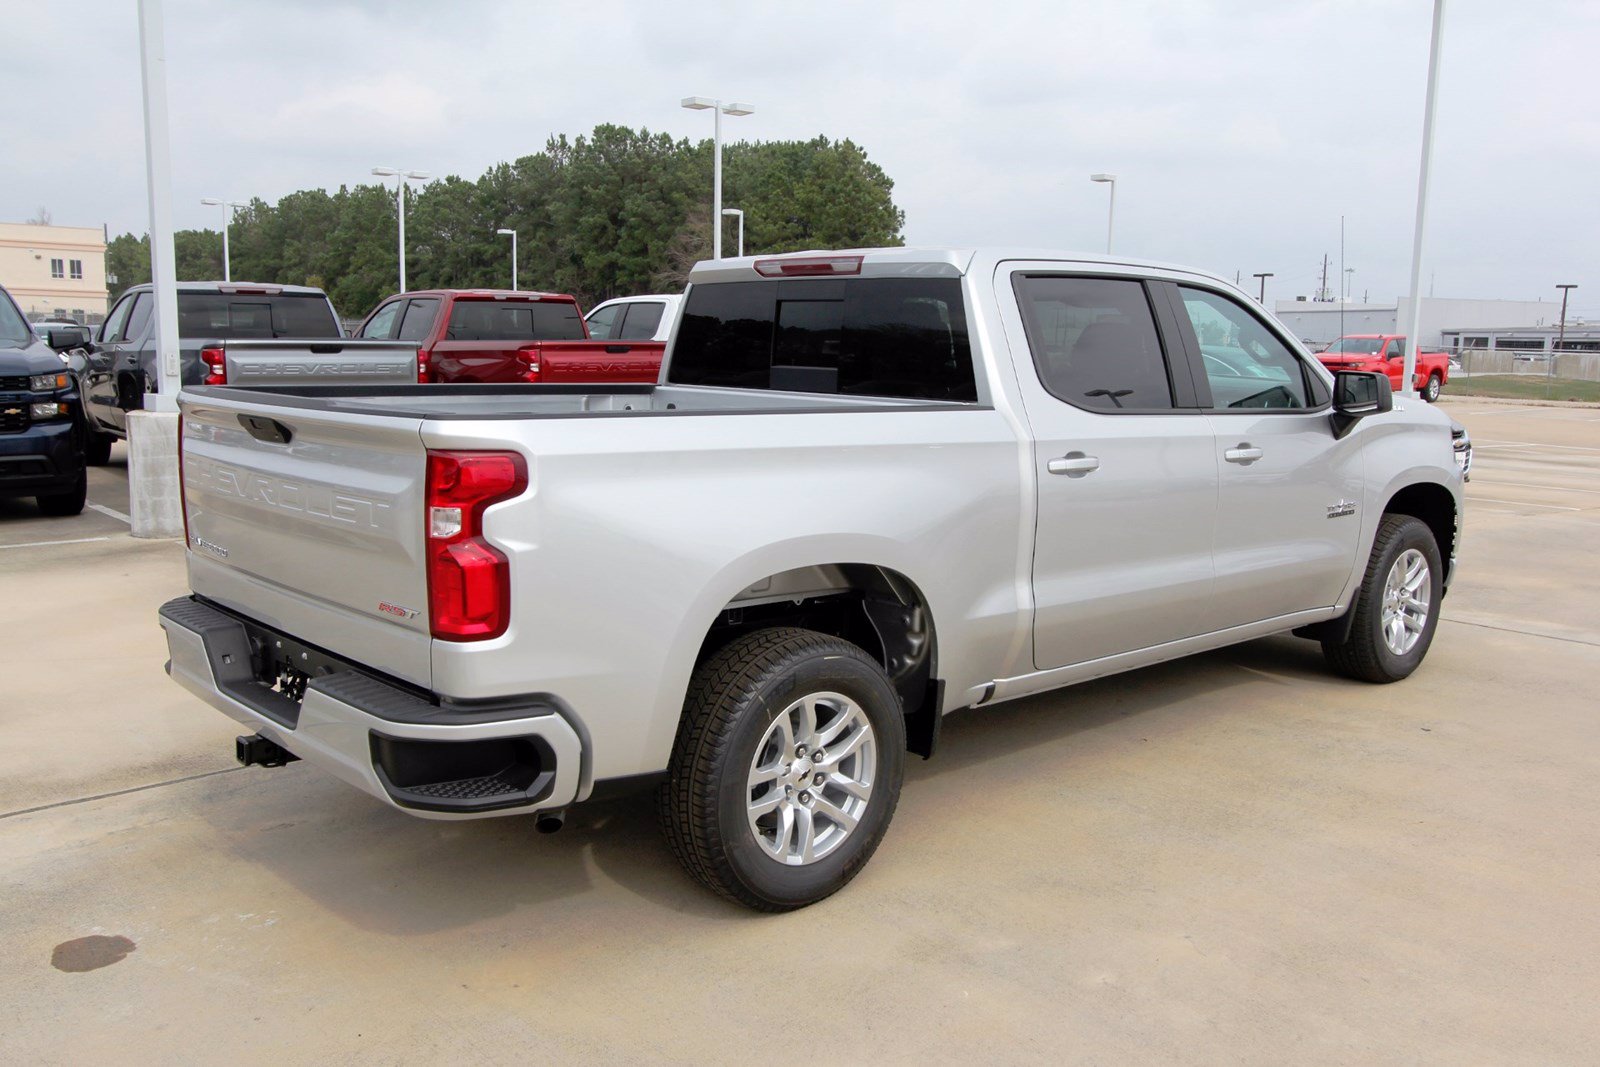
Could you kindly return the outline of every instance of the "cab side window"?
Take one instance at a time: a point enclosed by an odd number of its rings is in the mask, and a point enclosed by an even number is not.
[[[1385,353],[1385,359],[1404,359],[1404,340],[1398,338],[1389,340]]]
[[[594,312],[587,318],[587,325],[591,339],[608,339],[612,337],[619,316],[626,308],[627,304],[616,304]]]
[[[410,300],[396,339],[404,341],[423,341],[430,335],[439,306],[440,301],[431,298],[423,299],[414,298]]]
[[[1041,382],[1052,395],[1078,407],[1101,411],[1159,411],[1175,407],[1168,369],[1145,286],[1138,280],[1047,275],[1019,276],[1015,282],[1030,347]]]
[[[1215,409],[1304,409],[1309,407],[1305,370],[1292,352],[1249,310],[1222,294],[1188,287],[1179,287],[1182,303],[1196,336]]]
[[[101,326],[98,339],[101,343],[112,342],[120,339],[121,332],[134,303],[134,295],[130,294],[119,301]]]
[[[361,329],[359,336],[363,338],[391,339],[397,318],[404,305],[404,301],[395,300],[385,305],[376,312]]]
[[[136,294],[125,332],[118,340],[133,340],[143,336],[150,322],[153,310],[153,292],[146,291]]]

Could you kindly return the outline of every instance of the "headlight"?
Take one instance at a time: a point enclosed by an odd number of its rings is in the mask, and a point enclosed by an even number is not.
[[[71,377],[63,372],[54,374],[38,375],[30,377],[30,390],[35,391],[54,391],[67,388]]]
[[[31,419],[36,420],[45,420],[67,415],[69,411],[68,405],[55,402],[39,402],[30,404]]]

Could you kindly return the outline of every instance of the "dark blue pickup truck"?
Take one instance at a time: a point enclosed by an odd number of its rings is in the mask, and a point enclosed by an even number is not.
[[[49,330],[47,342],[36,335],[9,294],[0,287],[0,497],[34,496],[42,513],[53,516],[76,515],[84,509],[86,490],[85,456],[86,425],[75,379],[57,352],[87,344],[87,329],[65,326]]]

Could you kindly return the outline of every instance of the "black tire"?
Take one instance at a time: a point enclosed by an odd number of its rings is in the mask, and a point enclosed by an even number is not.
[[[1441,394],[1442,388],[1442,376],[1435,372],[1429,377],[1422,394],[1425,401],[1431,403],[1437,402]]]
[[[1430,528],[1420,520],[1406,515],[1386,515],[1381,522],[1353,610],[1355,614],[1348,637],[1342,642],[1323,641],[1322,646],[1328,664],[1338,672],[1355,679],[1380,684],[1396,682],[1413,674],[1427,653],[1438,622],[1443,590],[1444,571],[1438,546]],[[1399,557],[1413,548],[1422,554],[1428,567],[1430,596],[1426,617],[1414,645],[1402,655],[1394,652],[1386,641],[1383,632],[1383,608],[1387,578]]]
[[[874,853],[892,818],[903,779],[905,742],[903,712],[897,695],[880,665],[858,646],[832,636],[795,627],[761,630],[740,637],[709,657],[696,671],[690,683],[666,781],[657,796],[662,824],[671,850],[694,878],[726,899],[765,912],[789,911],[820,901],[846,885]],[[749,777],[762,751],[773,752],[768,735],[776,720],[804,696],[834,693],[852,700],[871,728],[872,758],[857,757],[872,773],[870,794],[853,829],[845,831],[833,850],[800,865],[786,864],[764,849],[746,811],[753,797]],[[808,803],[819,804],[833,785],[823,785]],[[805,825],[814,826],[818,814],[803,813]],[[828,824],[827,833],[842,829],[842,824]]]
[[[81,470],[73,487],[65,492],[38,495],[35,500],[42,514],[56,518],[79,515],[85,507],[87,482],[86,471]]]
[[[91,428],[87,432],[84,452],[85,462],[88,466],[103,466],[108,463],[114,440],[112,436],[100,433]]]

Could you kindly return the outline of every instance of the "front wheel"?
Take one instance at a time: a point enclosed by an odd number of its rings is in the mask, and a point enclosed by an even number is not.
[[[87,480],[85,471],[80,469],[78,477],[71,489],[64,492],[49,494],[41,494],[35,498],[41,513],[47,516],[56,517],[76,516],[83,511],[86,501]]]
[[[693,877],[726,899],[763,911],[787,911],[815,903],[845,886],[869,859],[885,833],[897,803],[904,768],[904,721],[898,697],[881,666],[856,644],[802,628],[764,629],[738,638],[705,661],[692,678],[659,807],[666,836],[675,855]]]
[[[1423,398],[1430,403],[1438,402],[1442,388],[1442,377],[1436,373],[1430,376],[1423,390]]]
[[[1324,657],[1335,670],[1355,679],[1376,683],[1397,682],[1413,673],[1426,655],[1439,619],[1444,573],[1440,553],[1431,529],[1419,519],[1403,515],[1385,515],[1381,522],[1353,611],[1354,615],[1348,636],[1341,642],[1323,641]]]

